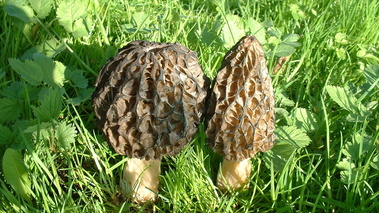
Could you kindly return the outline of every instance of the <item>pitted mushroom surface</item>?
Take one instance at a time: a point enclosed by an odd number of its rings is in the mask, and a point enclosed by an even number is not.
[[[149,169],[155,170],[159,167],[162,156],[174,156],[189,142],[197,131],[197,127],[200,123],[205,109],[204,104],[209,84],[209,80],[204,74],[198,62],[196,53],[177,43],[159,43],[143,41],[133,41],[121,49],[115,57],[109,60],[105,66],[100,70],[96,85],[96,89],[92,96],[94,109],[99,129],[101,129],[106,139],[119,154],[132,158],[125,168],[124,177],[137,202],[143,202],[156,199],[157,185],[148,187],[143,181],[152,178],[141,175],[140,182],[130,173],[137,173],[130,170],[133,164],[143,165],[137,176],[146,170],[146,174],[150,173]],[[157,182],[159,173],[155,176],[153,182]]]
[[[228,187],[234,189],[239,188],[247,183],[251,170],[251,164],[249,160],[259,151],[263,152],[272,148],[275,139],[274,130],[275,122],[274,99],[273,88],[266,64],[263,48],[257,39],[253,36],[245,36],[233,47],[226,54],[216,77],[211,96],[209,100],[207,114],[207,125],[206,134],[208,143],[213,150],[223,156],[224,160],[218,176],[218,186],[225,191]]]

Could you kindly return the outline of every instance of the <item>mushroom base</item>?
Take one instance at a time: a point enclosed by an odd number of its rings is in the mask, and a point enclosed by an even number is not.
[[[134,201],[138,203],[143,203],[150,200],[154,202],[157,198],[158,187],[159,183],[160,168],[161,162],[160,160],[144,160],[132,158],[127,161],[123,173],[122,187],[126,196],[131,196]]]
[[[217,185],[221,191],[231,190],[235,190],[239,189],[244,186],[247,186],[251,172],[251,167],[252,167],[250,159],[246,159],[242,161],[229,161],[224,159],[222,163],[221,167],[218,173],[217,180]]]

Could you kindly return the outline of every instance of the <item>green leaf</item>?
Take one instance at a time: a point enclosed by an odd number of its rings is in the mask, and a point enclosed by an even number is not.
[[[68,103],[76,105],[78,105],[84,101],[89,100],[94,90],[94,88],[83,88],[85,89],[80,89],[79,91],[79,95],[77,97],[73,98],[72,97],[69,101],[68,99]]]
[[[338,32],[335,36],[335,42],[343,45],[348,44],[347,35],[344,33]]]
[[[359,181],[360,173],[361,173],[360,169],[356,168],[357,169],[348,170],[344,170],[340,172],[341,180],[343,183],[348,184],[352,184],[358,181]]]
[[[52,86],[55,86],[62,87],[64,83],[65,77],[65,71],[66,67],[61,63],[57,61],[54,61],[50,58],[44,55],[37,53],[33,54],[34,62],[39,66],[43,73],[44,78],[43,79],[44,82]]]
[[[24,0],[7,0],[4,7],[4,11],[9,15],[17,18],[21,20],[26,23],[31,23],[31,22],[35,23],[36,22],[36,18],[35,20],[33,9],[28,6]]]
[[[92,21],[91,19],[87,17],[86,19],[79,19],[74,22],[73,29],[72,33],[75,38],[84,37],[82,36],[87,36],[89,34],[91,25],[92,25]]]
[[[35,136],[38,135],[39,135],[39,139],[47,139],[47,140],[51,139],[52,125],[52,123],[50,122],[42,122],[37,124],[28,126],[23,132],[24,133],[30,133]]]
[[[306,146],[311,142],[310,138],[306,135],[306,133],[299,129],[293,126],[282,126],[284,127],[279,127],[275,129],[275,133],[277,137],[276,141],[279,142],[286,142],[290,144],[296,148],[297,149],[302,148]]]
[[[376,155],[373,159],[371,163],[370,162],[371,167],[375,168],[373,169],[379,170],[379,155]]]
[[[28,177],[28,170],[26,166],[24,164],[21,157],[20,153],[14,149],[8,148],[5,152],[3,157],[3,161],[2,164],[4,177],[8,184],[10,184],[18,195],[22,196],[22,197],[30,202],[31,183]]]
[[[53,0],[28,0],[31,6],[34,10],[36,13],[38,18],[43,19],[49,14],[52,8],[53,2]]]
[[[85,78],[83,70],[76,69],[74,70],[67,70],[65,73],[65,78],[69,81],[71,81],[74,87],[82,88],[86,88],[88,85],[88,79]]]
[[[15,120],[20,116],[21,112],[21,108],[19,104],[17,99],[5,98],[1,98],[0,101],[0,123],[2,123],[11,122]]]
[[[86,16],[87,14],[86,6],[83,1],[78,1],[71,0],[67,1],[62,1],[57,9],[57,16],[59,24],[63,26],[64,27],[66,31],[71,33],[75,31],[75,26],[74,28],[75,21]]]
[[[221,40],[223,41],[224,45],[225,48],[229,48],[233,46],[241,38],[245,35],[245,31],[243,25],[242,19],[238,16],[234,15],[227,15],[226,18],[226,22],[221,29]]]
[[[285,36],[284,35],[283,42],[283,43],[294,47],[300,47],[301,45],[298,41],[300,37],[298,34],[289,34]]]
[[[342,149],[342,153],[346,156],[350,157],[353,160],[357,160],[363,155],[369,151],[372,145],[372,137],[365,135],[361,135],[363,134],[356,133],[353,138],[353,142],[349,142],[345,144],[344,149]]]
[[[290,106],[290,107],[295,105],[294,101],[291,100],[284,95],[286,94],[280,93],[276,93],[276,97],[277,99],[280,104],[281,105],[286,106]]]
[[[303,108],[296,108],[293,114],[295,119],[295,124],[297,127],[297,128],[305,130],[307,132],[311,132],[317,129],[318,128],[318,124],[316,118],[315,120],[314,114],[307,109]]]
[[[283,57],[288,56],[294,53],[296,49],[293,47],[289,45],[284,44],[280,44],[276,50],[275,55],[275,56],[279,57]]]
[[[1,90],[0,91],[0,95],[10,98],[19,100],[20,101],[25,100],[28,98],[30,100],[35,100],[40,89],[40,88],[33,86],[26,84],[28,85],[25,85],[21,82],[19,81],[11,83],[8,87],[7,87]]]
[[[296,150],[303,147],[307,146],[311,141],[309,137],[302,131],[293,126],[286,126],[280,127],[275,129],[275,133],[277,137],[275,143],[274,147],[270,150],[264,153],[265,162],[269,167],[268,163],[272,160],[274,164],[274,169],[277,171],[281,171],[284,167],[286,165],[287,161]]]
[[[265,29],[262,25],[262,24],[257,21],[251,17],[245,22],[246,24],[247,29],[249,29],[250,33],[251,34],[255,36],[262,45],[266,43],[266,38],[265,40],[266,33]]]
[[[303,12],[303,8],[296,4],[291,4],[290,10],[291,10],[292,15],[295,20],[302,20],[306,18],[306,15],[304,11]]]
[[[363,73],[367,81],[370,85],[372,85],[376,84],[376,87],[379,88],[379,81],[378,83],[379,75],[379,65],[373,64],[374,65],[369,65],[364,71],[364,73]]]
[[[36,45],[26,51],[21,58],[22,59],[24,60],[29,59],[29,60],[33,59],[33,55],[36,53],[40,53],[50,58],[53,58],[61,52],[65,50],[66,48],[64,44],[65,43],[58,43],[56,40],[52,39],[51,39],[44,42],[39,45]]]
[[[349,121],[364,121],[371,113],[369,110],[358,101],[350,91],[344,88],[333,86],[327,85],[326,89],[331,98],[341,107],[347,110],[351,113]]]
[[[8,127],[1,125],[0,126],[0,145],[4,145],[13,143],[16,137],[15,133],[12,132],[14,131],[11,131]]]
[[[212,31],[213,30],[209,31],[209,30],[205,28],[205,29],[200,30],[200,29],[196,31],[196,36],[197,34],[198,40],[199,38],[202,42],[203,43],[207,45],[211,45],[212,43],[213,42],[218,40],[218,36],[216,32]]]
[[[349,159],[345,158],[344,159],[336,164],[336,167],[342,170],[350,170],[354,168],[355,168],[355,164],[349,161]]]
[[[50,89],[45,95],[41,101],[41,103],[39,107],[32,106],[33,111],[35,116],[41,121],[39,122],[46,122],[52,120],[50,119],[55,119],[59,117],[62,107],[63,99],[61,93],[59,89]]]
[[[0,95],[2,95],[2,96],[14,99],[19,99],[24,90],[22,82],[18,81],[19,82],[13,82],[7,87],[0,90]]]
[[[77,132],[74,126],[70,124],[66,124],[65,122],[62,122],[58,124],[58,125],[55,132],[55,137],[56,137],[58,141],[58,145],[63,149],[66,149],[71,147],[71,143],[72,145],[75,141],[75,138],[77,134]]]
[[[8,58],[9,62],[13,70],[15,70],[24,80],[32,85],[38,85],[42,82],[44,75],[43,77],[43,72],[40,68],[40,66],[32,61],[28,60],[27,59],[24,63],[19,60],[20,59]]]
[[[345,60],[347,56],[346,56],[347,54],[345,49],[343,48],[336,48],[336,53],[338,58],[342,60]]]
[[[282,42],[279,45],[276,50],[275,55],[278,57],[283,57],[288,56],[294,53],[297,50],[294,48],[301,46],[301,44],[296,41],[301,37],[299,35],[295,34],[289,34],[284,37]]]
[[[151,22],[150,18],[149,20],[149,15],[142,11],[141,12],[137,12],[132,15],[132,19],[135,25],[138,29],[140,29],[144,26],[146,26],[150,24]]]
[[[282,171],[285,166],[288,160],[293,153],[296,149],[294,146],[289,143],[284,141],[280,142],[276,142],[274,147],[270,150],[264,153],[264,159],[267,166],[269,167],[268,162],[274,161],[273,162],[275,172],[276,171]]]

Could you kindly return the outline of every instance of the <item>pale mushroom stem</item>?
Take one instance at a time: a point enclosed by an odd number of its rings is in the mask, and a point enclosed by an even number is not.
[[[131,195],[134,201],[138,203],[144,203],[148,201],[154,201],[157,199],[157,195],[159,182],[160,169],[161,161],[159,160],[147,160],[132,158],[126,163],[123,173],[123,182],[124,188],[126,195]]]
[[[220,190],[224,191],[229,190],[235,190],[239,189],[244,186],[247,186],[247,184],[249,180],[252,165],[251,164],[250,158],[249,158],[242,161],[229,161],[224,159],[222,163],[221,167],[218,173],[217,180],[217,186],[218,186]]]

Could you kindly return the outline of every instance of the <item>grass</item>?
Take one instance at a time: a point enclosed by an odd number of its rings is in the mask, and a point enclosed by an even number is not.
[[[21,7],[11,1],[1,2],[0,39],[0,160],[0,212],[210,212],[379,212],[379,152],[379,113],[377,105],[378,98],[379,54],[379,1],[297,1],[239,1],[235,0],[205,1],[196,0],[174,1],[89,1],[63,6],[58,0],[32,9],[29,3]],[[123,166],[127,159],[116,154],[104,141],[95,127],[90,97],[98,70],[126,43],[139,39],[163,42],[179,42],[197,52],[205,73],[213,79],[230,42],[234,42],[247,33],[260,34],[264,44],[269,69],[272,77],[276,95],[277,119],[277,142],[273,151],[258,154],[253,160],[253,169],[249,189],[223,194],[213,185],[222,158],[206,146],[203,126],[188,146],[177,156],[163,159],[160,181],[159,201],[155,204],[140,206],[126,201],[122,198],[119,186]],[[289,57],[282,68],[274,74],[273,70],[280,56]],[[59,10],[80,15],[60,17]],[[55,67],[53,74],[47,70],[48,65]],[[24,77],[28,72],[33,72],[32,76]],[[253,25],[251,19],[259,23]],[[45,66],[39,67],[41,60]],[[73,27],[76,20],[78,27]]]

